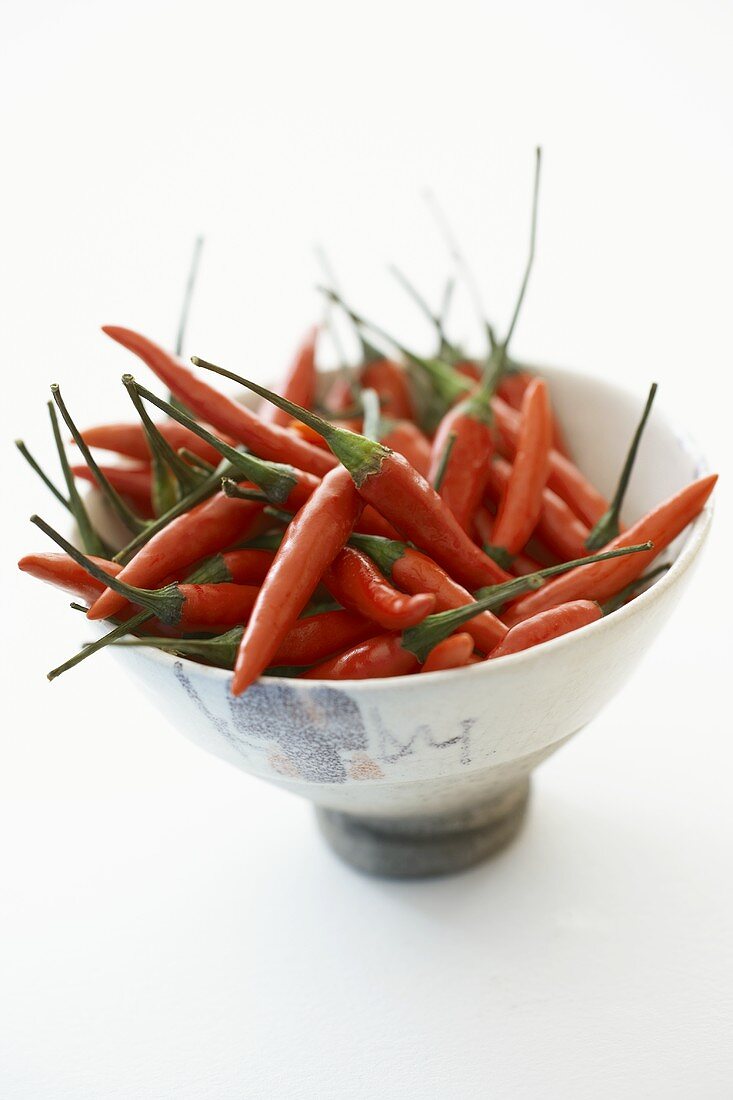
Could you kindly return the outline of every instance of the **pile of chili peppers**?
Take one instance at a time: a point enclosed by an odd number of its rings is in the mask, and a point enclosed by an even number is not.
[[[668,566],[648,567],[700,512],[717,481],[713,474],[688,485],[627,528],[620,520],[624,496],[657,386],[652,387],[612,499],[607,501],[572,460],[545,381],[511,359],[509,349],[534,255],[537,173],[529,258],[511,324],[503,341],[486,322],[487,350],[475,359],[446,337],[445,323],[415,295],[435,324],[438,344],[430,357],[415,354],[349,308],[335,289],[324,292],[331,309],[342,309],[360,338],[361,364],[318,378],[317,345],[325,325],[308,331],[277,393],[195,356],[190,367],[175,353],[126,328],[104,327],[107,335],[142,361],[170,393],[165,400],[126,374],[122,379],[138,419],[79,431],[56,385],[48,407],[65,487],[60,490],[21,442],[20,451],[75,522],[80,550],[36,515],[32,521],[58,546],[55,552],[29,554],[19,562],[20,569],[73,595],[75,610],[110,622],[112,629],[48,675],[52,679],[109,644],[151,646],[234,672],[231,690],[239,695],[263,674],[329,680],[412,675],[496,660],[576,630],[622,607]],[[77,482],[93,482],[130,534],[127,546],[109,546],[93,524]],[[235,382],[263,399],[256,412],[212,386],[212,372]],[[72,437],[81,461],[70,465],[60,420]],[[123,465],[98,462],[97,450],[121,456]]]

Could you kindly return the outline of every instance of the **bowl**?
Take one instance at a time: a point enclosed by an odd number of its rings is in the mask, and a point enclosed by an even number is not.
[[[711,524],[710,504],[663,556],[673,566],[649,589],[617,612],[573,633],[495,662],[404,678],[333,682],[263,677],[238,699],[230,694],[231,673],[152,649],[116,648],[113,654],[182,733],[211,754],[314,803],[322,833],[337,854],[360,871],[389,876],[424,876],[454,871],[478,862],[504,847],[519,832],[526,810],[531,772],[589,722],[624,684],[672,612],[689,581]],[[542,368],[577,462],[602,491],[610,495],[639,415],[642,399],[606,382],[566,370]],[[696,448],[655,409],[643,440],[626,501],[625,521],[632,521],[706,470]]]

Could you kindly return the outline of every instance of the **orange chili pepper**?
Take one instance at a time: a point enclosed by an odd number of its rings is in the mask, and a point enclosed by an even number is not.
[[[461,667],[467,665],[473,654],[474,646],[474,641],[470,633],[463,632],[452,635],[437,645],[430,653],[421,667],[420,672],[424,673]]]
[[[375,390],[380,400],[380,406],[386,416],[396,419],[415,420],[415,412],[408,380],[405,370],[397,363],[386,358],[371,360],[363,366],[361,372],[361,383],[363,387]]]
[[[153,513],[151,497],[151,474],[150,467],[120,467],[100,465],[99,468],[115,490],[129,498],[138,513],[144,517],[150,517]],[[75,476],[87,481],[96,486],[97,481],[92,470],[86,465],[71,466],[71,471]]]
[[[575,600],[550,608],[524,620],[511,628],[503,640],[488,656],[492,659],[523,651],[577,629],[601,618],[603,613],[599,605],[595,602],[587,600]]]
[[[708,475],[689,485],[658,506],[610,543],[606,549],[616,549],[649,540],[653,545],[651,549],[616,560],[578,566],[570,572],[553,580],[541,589],[518,599],[502,617],[510,627],[546,609],[577,599],[594,600],[601,604],[641,574],[655,557],[675,539],[703,508],[717,480],[717,475]]]
[[[145,432],[141,423],[129,424],[120,423],[96,426],[88,429],[81,433],[82,438],[89,447],[106,450],[141,461],[150,462],[151,456]],[[163,421],[156,424],[157,429],[175,451],[185,449],[212,465],[218,465],[219,455],[216,450],[185,427],[172,421]]]
[[[533,532],[542,511],[543,493],[548,476],[551,435],[550,405],[546,384],[540,379],[534,379],[527,388],[522,404],[520,424],[514,462],[505,490],[502,495],[492,534],[492,549],[500,554],[499,560],[504,564],[524,547]]]
[[[542,495],[542,505],[535,533],[549,548],[563,560],[571,560],[583,556],[589,529],[557,494],[545,486]],[[508,483],[511,472],[511,465],[503,458],[496,456],[492,464],[488,485],[488,493],[492,500],[498,502]]]

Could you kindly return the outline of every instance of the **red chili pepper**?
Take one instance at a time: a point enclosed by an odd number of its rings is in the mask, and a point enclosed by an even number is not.
[[[658,506],[610,543],[606,549],[614,549],[648,541],[653,543],[652,549],[615,560],[580,566],[550,582],[544,587],[517,600],[502,617],[510,627],[546,609],[577,599],[595,600],[600,604],[640,575],[654,558],[675,539],[702,509],[716,482],[718,475],[708,475],[691,484]]]
[[[260,590],[258,586],[223,582],[215,584],[179,584],[178,589],[184,599],[180,618],[175,625],[180,629],[202,628],[207,629],[242,625],[247,621],[254,606]]]
[[[318,326],[312,326],[298,350],[281,387],[282,395],[304,407],[311,408],[315,397],[316,381],[315,350],[319,330]],[[266,421],[286,427],[290,419],[287,414],[268,403],[259,412]]]
[[[474,646],[474,639],[469,633],[463,632],[452,635],[438,644],[430,653],[420,669],[421,673],[450,669],[464,666],[468,664],[473,654]]]
[[[524,547],[535,528],[542,510],[544,490],[548,476],[551,435],[550,405],[546,385],[541,379],[534,379],[527,388],[523,402],[514,463],[504,492],[501,498],[492,536],[492,546],[512,558]],[[487,468],[484,488],[489,475]]]
[[[305,505],[298,511],[288,527],[263,584],[239,649],[232,686],[232,693],[239,696],[270,665],[275,654],[315,590],[325,571],[345,544],[361,511],[361,500],[347,471],[340,467],[328,473]]]
[[[548,486],[569,505],[578,517],[589,526],[593,526],[608,510],[609,503],[570,460],[556,450],[552,450],[550,456],[550,473],[548,479]],[[499,398],[494,398],[493,405],[502,442],[510,458],[514,457],[519,435],[519,416],[513,409]]]
[[[523,651],[577,629],[601,618],[603,613],[599,605],[595,602],[587,600],[577,600],[561,604],[539,613],[519,623],[510,629],[503,641],[488,655],[492,659]]]
[[[99,468],[115,490],[129,498],[138,514],[144,517],[150,517],[153,513],[151,498],[151,474],[150,467],[120,467],[101,465]],[[71,472],[77,477],[96,485],[97,481],[92,470],[86,465],[71,466]]]
[[[304,673],[301,678],[305,679],[344,680],[391,677],[411,674],[418,671],[420,664],[416,656],[402,647],[400,633],[385,633],[364,641],[345,652],[322,663]]]
[[[402,630],[418,623],[434,610],[436,602],[435,595],[425,592],[413,595],[406,595],[389,584],[371,559],[353,547],[345,546],[323,575],[323,583],[338,602],[348,610],[355,612],[389,630]]]
[[[115,326],[104,326],[103,331],[125,347],[137,354],[194,415],[211,424],[214,428],[243,443],[259,457],[293,465],[298,468],[321,476],[335,465],[333,457],[302,440],[279,425],[266,423],[250,410],[215,390],[197,377],[178,359],[143,336],[128,329]]]
[[[497,389],[497,394],[509,405],[514,409],[519,411],[526,390],[534,376],[526,370],[510,369],[504,376]],[[552,408],[550,412],[552,424],[552,447],[565,457],[569,457],[569,452],[562,429]]]
[[[589,530],[564,501],[555,493],[546,486],[542,495],[542,506],[535,533],[549,548],[563,560],[572,560],[583,556]],[[508,483],[511,472],[511,465],[504,459],[496,456],[492,464],[488,487],[488,491],[492,500],[498,502]]]
[[[432,557],[446,568],[460,581],[473,588],[506,580],[509,575],[479,549],[463,529],[439,496],[402,456],[365,437],[339,429],[307,410],[303,410],[268,390],[219,367],[194,358],[194,363],[230,378],[268,399],[294,416],[313,427],[323,435],[334,453],[349,471],[362,498],[399,529],[407,539],[429,551]]]
[[[284,666],[305,666],[321,661],[335,653],[342,651],[373,635],[376,629],[374,623],[348,611],[335,610],[307,616],[298,620],[289,631],[271,661],[271,667]]]
[[[431,461],[431,445],[429,440],[416,424],[406,420],[388,421],[386,431],[381,437],[380,442],[403,456],[423,477],[427,477]]]
[[[398,419],[415,420],[415,411],[407,375],[403,367],[391,360],[384,358],[374,360],[365,364],[361,372],[361,385],[366,388],[374,389],[379,396],[381,409],[387,417]]]
[[[238,584],[260,584],[265,578],[273,560],[273,552],[269,550],[256,548],[247,548],[221,553],[222,557],[231,581]]]
[[[504,584],[487,588],[473,606],[469,605],[432,615],[418,625],[399,634],[389,633],[376,636],[309,670],[304,676],[313,679],[356,679],[405,675],[415,672],[427,659],[432,650],[459,628],[465,626],[480,612],[498,607],[516,594],[529,591],[544,583],[546,577],[573,568],[568,564],[561,564],[533,576],[516,578]],[[613,556],[643,553],[639,547],[611,550]],[[597,561],[605,555],[597,555]]]
[[[482,383],[472,395],[448,411],[440,422],[433,443],[430,468],[426,479],[434,486],[462,529],[467,532],[471,530],[474,515],[486,489],[494,446],[492,426],[493,420],[490,402],[490,386]]]
[[[435,611],[445,611],[476,603],[472,594],[455,582],[432,558],[400,542],[353,535],[351,542],[373,558],[382,572],[404,591],[414,594],[429,592],[436,597]],[[477,647],[487,654],[505,636],[507,629],[501,621],[488,610],[477,615],[466,624],[464,629],[471,634]]]
[[[187,566],[246,537],[263,512],[262,503],[229,499],[224,493],[218,493],[171,522],[149,541],[124,568],[119,575],[120,580],[135,586],[149,588],[161,583],[166,577],[177,574]],[[120,594],[107,590],[93,604],[88,614],[89,619],[101,619],[115,617],[127,602]]]
[[[368,535],[372,535],[392,539],[399,539],[400,535],[393,525],[388,522],[377,510],[369,505],[366,505],[358,522],[355,529],[359,532]]]
[[[18,563],[19,569],[42,581],[53,585],[88,602],[94,601],[105,588],[103,583],[90,575],[77,563],[63,553],[37,553],[24,556]],[[99,557],[90,556],[90,560],[112,576],[117,576],[123,568],[118,564]]]
[[[81,433],[83,441],[90,447],[106,450],[144,462],[150,462],[151,456],[144,429],[140,423],[134,424],[111,424],[92,427]],[[215,467],[219,461],[219,455],[216,450],[182,425],[177,424],[173,421],[164,421],[156,424],[157,428],[174,450],[186,449]]]

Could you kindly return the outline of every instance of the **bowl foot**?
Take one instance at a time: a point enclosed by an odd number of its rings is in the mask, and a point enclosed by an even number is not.
[[[315,809],[322,834],[337,855],[354,868],[368,874],[393,878],[419,878],[453,873],[474,865],[498,853],[516,837],[525,817],[529,794],[529,779],[524,779],[473,809],[446,814],[422,815],[418,817],[392,818],[357,816],[323,808]]]

